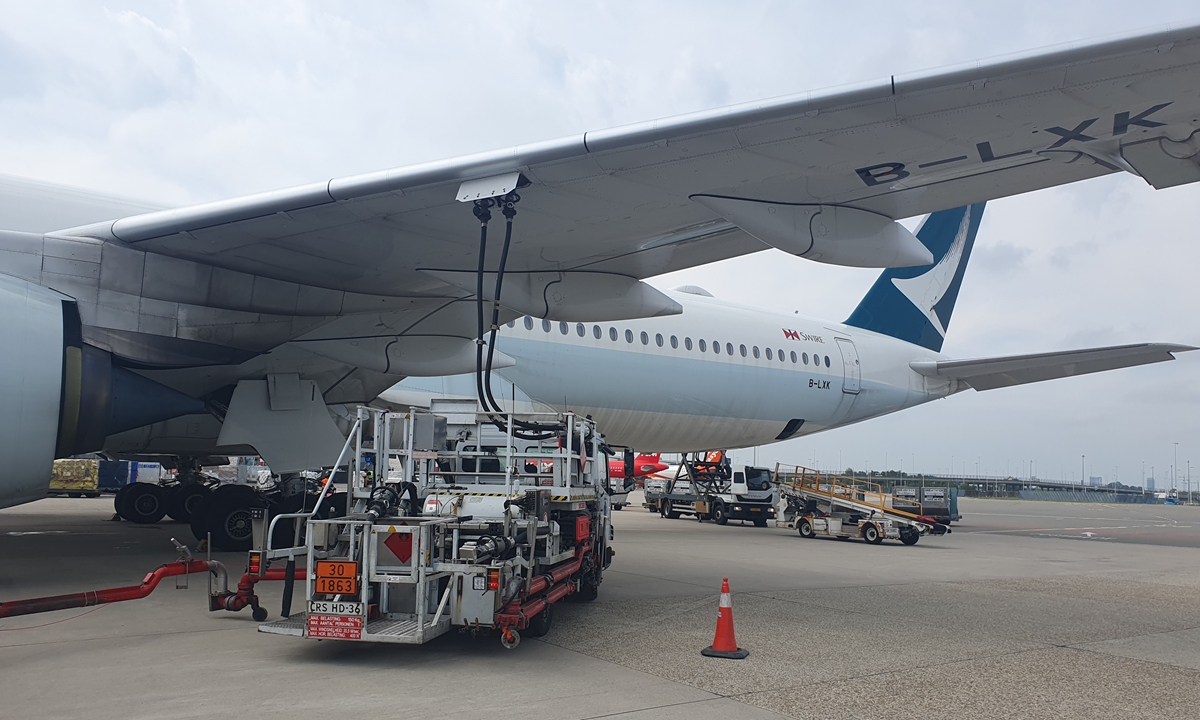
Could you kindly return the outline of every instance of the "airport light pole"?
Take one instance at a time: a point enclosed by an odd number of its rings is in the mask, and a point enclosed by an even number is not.
[[[1081,491],[1084,485],[1085,469],[1085,465],[1086,455],[1081,455],[1081,467],[1080,486]]]
[[[1172,489],[1177,488],[1177,471],[1178,463],[1177,465],[1178,442],[1174,442],[1174,461],[1172,467]]]

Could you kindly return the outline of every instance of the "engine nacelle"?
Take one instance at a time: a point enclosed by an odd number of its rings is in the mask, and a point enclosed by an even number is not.
[[[186,414],[205,411],[204,403],[115,364],[112,353],[83,343],[80,317],[74,300],[57,292],[14,277],[0,274],[0,465],[0,508],[46,497],[54,458],[101,450],[108,435]]]

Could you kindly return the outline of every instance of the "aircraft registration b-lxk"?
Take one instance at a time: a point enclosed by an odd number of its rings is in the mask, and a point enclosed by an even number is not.
[[[1148,345],[957,362],[938,353],[984,201],[1120,172],[1135,173],[1157,189],[1200,181],[1200,26],[1151,32],[705,112],[191,207],[162,210],[15,180],[1,183],[0,232],[0,453],[0,507],[44,497],[52,458],[93,451],[127,457],[164,455],[193,460],[214,454],[260,454],[277,473],[328,465],[342,446],[346,406],[373,401],[403,378],[478,373],[497,368],[526,390],[543,381],[552,391],[538,401],[580,406],[556,387],[571,379],[571,347],[560,341],[549,355],[520,350],[546,346],[547,330],[642,351],[658,376],[703,372],[668,402],[689,411],[647,417],[640,406],[600,408],[610,441],[671,450],[672,436],[702,447],[732,447],[778,439],[882,414],[967,387],[982,389],[1165,360],[1186,346]],[[722,308],[696,294],[659,292],[644,278],[771,248],[820,262],[889,269],[846,324],[783,324],[769,316]],[[478,343],[494,304],[512,353]],[[494,211],[504,215],[512,237],[484,244],[479,225]],[[757,409],[715,389],[748,385],[773,401]],[[895,221],[932,212],[918,236]],[[678,391],[651,383],[634,391],[640,399]],[[737,320],[738,326],[702,324],[706,312]]]

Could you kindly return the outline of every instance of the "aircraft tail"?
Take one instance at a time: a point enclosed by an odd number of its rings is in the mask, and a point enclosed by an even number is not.
[[[936,352],[941,350],[962,280],[978,230],[985,203],[976,204],[932,213],[921,224],[915,235],[934,255],[934,264],[926,266],[888,269],[883,272],[845,323],[925,347]]]

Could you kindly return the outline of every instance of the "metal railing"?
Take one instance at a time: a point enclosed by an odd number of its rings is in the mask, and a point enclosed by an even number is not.
[[[271,547],[276,526],[279,521],[285,519],[302,519],[306,521],[316,516],[334,484],[333,480],[338,468],[342,463],[350,449],[351,445],[354,441],[363,421],[360,417],[352,427],[340,453],[323,485],[322,489],[312,510],[308,512],[279,514],[272,517],[268,529],[264,547],[264,560],[286,557],[294,559],[297,554],[303,554],[308,551],[305,546],[299,544],[299,537],[302,523],[297,522],[294,528],[293,547],[275,549]]]
[[[802,490],[828,498],[833,501],[843,500],[867,506],[884,512],[900,514],[914,518],[924,515],[923,506],[917,499],[899,498],[883,492],[880,485],[847,476],[826,474],[810,468],[777,463],[775,473],[775,483],[797,490]],[[903,507],[896,507],[897,500]]]

